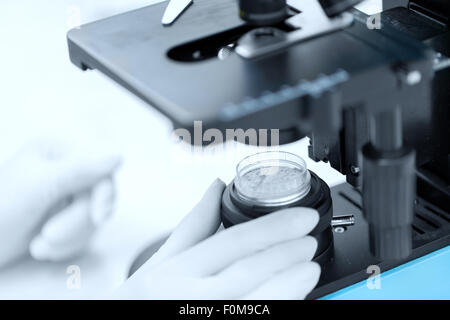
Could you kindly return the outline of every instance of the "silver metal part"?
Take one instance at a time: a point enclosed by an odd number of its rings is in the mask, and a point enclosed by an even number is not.
[[[333,227],[334,232],[339,233],[343,233],[347,230],[346,227],[339,226],[334,228]]]
[[[420,83],[422,79],[422,75],[419,70],[415,70],[410,72],[406,75],[406,81],[408,85],[412,86]]]
[[[355,223],[355,217],[352,215],[346,215],[344,216],[337,216],[332,218],[332,223],[330,224],[334,227],[346,227],[353,226]]]
[[[169,25],[173,23],[193,2],[193,0],[170,0],[162,19],[162,24],[165,25]]]
[[[357,166],[353,166],[353,164],[350,168],[351,173],[354,175],[356,175],[360,173],[361,172],[361,168]]]
[[[353,22],[353,15],[346,13],[331,19],[326,15],[317,0],[288,0],[288,5],[301,12],[285,21],[291,27],[299,29],[291,32],[285,32],[272,27],[254,30],[249,32],[240,39],[235,51],[242,57],[249,59],[258,57],[275,51],[280,50],[297,43],[350,26]],[[272,30],[272,35],[269,33],[262,37],[257,34],[263,30],[267,31]]]
[[[436,53],[434,60],[434,64],[433,66],[435,71],[439,71],[450,67],[450,58],[438,52],[439,53]]]
[[[227,59],[234,54],[234,49],[235,45],[234,44],[230,44],[220,49],[218,53],[218,59],[221,60],[225,60]]]

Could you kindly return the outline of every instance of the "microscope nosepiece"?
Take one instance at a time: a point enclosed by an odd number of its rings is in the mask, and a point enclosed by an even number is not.
[[[283,21],[287,16],[287,4],[286,0],[239,0],[239,13],[241,18],[251,24],[259,26],[266,26],[275,24]]]

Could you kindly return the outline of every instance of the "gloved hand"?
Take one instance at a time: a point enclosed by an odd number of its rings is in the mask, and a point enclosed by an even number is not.
[[[319,265],[311,261],[317,249],[317,243],[314,238],[306,235],[315,227],[319,220],[319,214],[312,209],[300,208],[286,209],[247,223],[235,226],[226,230],[216,233],[220,225],[220,214],[221,198],[225,185],[218,179],[209,189],[198,205],[184,219],[157,253],[132,276],[117,292],[117,298],[122,299],[303,299],[317,284],[320,273]]]
[[[114,155],[96,155],[84,153],[77,154],[63,145],[55,142],[40,142],[25,148],[0,167],[0,266],[7,264],[29,252],[34,259],[41,260],[58,261],[70,258],[83,252],[97,228],[112,213],[114,198],[114,188],[112,176],[122,160]]]

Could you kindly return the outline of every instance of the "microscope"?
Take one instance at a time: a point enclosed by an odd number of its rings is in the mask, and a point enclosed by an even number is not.
[[[171,27],[164,27],[159,22],[166,6],[161,3],[92,23],[70,31],[68,41],[71,61],[82,70],[97,69],[167,116],[175,127],[194,132],[194,121],[201,121],[204,129],[212,128],[223,131],[230,128],[278,130],[282,145],[310,137],[309,155],[313,160],[326,162],[346,176],[347,183],[329,189],[320,182],[314,192],[331,195],[323,215],[327,227],[344,215],[352,217],[350,224],[343,223],[326,236],[328,246],[323,248],[321,280],[309,298],[318,298],[367,279],[367,267],[376,264],[383,272],[450,246],[450,3],[446,0],[424,0],[384,1],[382,13],[371,17],[353,8],[361,0],[198,0]]]

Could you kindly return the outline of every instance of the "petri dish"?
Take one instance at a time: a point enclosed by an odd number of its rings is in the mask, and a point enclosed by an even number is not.
[[[304,159],[292,153],[282,152],[267,152],[255,154],[244,159],[238,164],[236,178],[234,183],[238,197],[242,200],[253,205],[264,206],[283,206],[303,199],[309,192],[311,188],[311,176]]]

